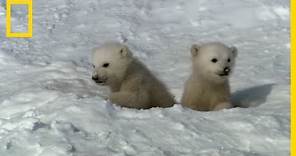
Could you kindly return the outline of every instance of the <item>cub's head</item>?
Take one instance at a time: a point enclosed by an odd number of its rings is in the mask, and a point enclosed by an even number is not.
[[[92,78],[97,84],[104,85],[110,85],[112,82],[117,81],[117,82],[122,80],[129,65],[132,60],[132,54],[126,45],[124,45],[119,43],[115,43],[111,42],[113,43],[106,43],[101,46],[102,47],[95,48],[93,52],[92,59],[93,73]]]
[[[211,81],[219,83],[223,82],[228,79],[233,70],[235,62],[235,59],[237,55],[237,48],[235,47],[228,47],[225,45],[221,43],[217,42],[210,42],[212,43],[207,43],[202,45],[198,45],[196,44],[192,45],[191,50],[192,57],[193,67],[194,72],[198,72],[199,76],[201,76]]]

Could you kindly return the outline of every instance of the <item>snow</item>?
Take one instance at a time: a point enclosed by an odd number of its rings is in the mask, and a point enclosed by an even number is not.
[[[107,155],[122,156],[128,155],[147,156],[153,155],[164,156],[194,155],[203,156],[284,156],[290,154],[290,99],[290,64],[289,59],[290,41],[289,12],[290,2],[286,0],[181,0],[142,1],[128,0],[124,1],[112,0],[34,0],[34,33],[32,39],[10,39],[5,37],[5,0],[0,0],[0,145],[0,156],[103,156]],[[136,56],[167,84],[179,102],[182,94],[184,82],[190,74],[190,44],[211,41],[221,41],[229,45],[235,45],[239,50],[236,69],[231,79],[233,102],[242,107],[216,112],[199,112],[184,108],[177,104],[171,108],[154,108],[147,110],[137,110],[118,107],[103,99],[108,95],[108,89],[94,84],[91,79],[90,50],[108,40],[126,41]],[[23,22],[27,19],[21,14],[27,10],[15,8],[12,18],[17,30],[25,30],[27,25]]]

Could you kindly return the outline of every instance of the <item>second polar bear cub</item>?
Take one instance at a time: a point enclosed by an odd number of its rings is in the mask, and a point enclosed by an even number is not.
[[[141,109],[147,109],[153,107],[168,107],[173,106],[175,102],[173,97],[168,91],[165,85],[152,74],[145,65],[144,65],[134,57],[133,57],[132,53],[127,46],[120,43],[114,42],[109,42],[94,50],[93,56],[93,60],[94,72],[92,78],[97,84],[102,85],[108,85],[111,90],[111,94],[109,98],[111,102],[119,105],[125,107]]]
[[[185,84],[185,87],[182,99],[182,104],[185,106],[195,110],[202,111],[207,111],[218,110],[232,107],[230,100],[230,89],[228,79],[230,75],[233,70],[235,62],[235,58],[237,55],[237,47],[228,47],[222,43],[216,42],[212,42],[201,45],[194,44],[191,49],[192,61],[192,74]]]

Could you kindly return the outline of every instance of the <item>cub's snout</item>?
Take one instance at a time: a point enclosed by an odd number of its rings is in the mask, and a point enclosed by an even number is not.
[[[92,80],[96,82],[98,84],[102,84],[106,83],[107,79],[108,78],[102,77],[97,76],[99,75],[93,75],[92,78]]]

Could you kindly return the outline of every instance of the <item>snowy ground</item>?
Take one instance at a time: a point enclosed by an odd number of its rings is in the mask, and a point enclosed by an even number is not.
[[[289,47],[289,0],[162,0],[158,1],[142,0],[34,0],[34,37],[30,39],[9,39],[5,37],[5,0],[0,0],[0,156],[9,156],[114,156],[239,156],[289,156],[290,118],[289,91]],[[135,110],[117,107],[103,100],[102,95],[107,95],[108,90],[93,83],[90,78],[91,69],[89,65],[90,50],[108,40],[126,41],[135,55],[166,83],[179,101],[183,88],[183,84],[190,72],[190,47],[192,43],[211,41],[221,41],[229,45],[236,45],[239,50],[237,65],[231,81],[234,102],[247,108],[237,108],[216,112],[198,112],[183,108],[179,104],[167,109],[154,108],[149,110]],[[24,8],[14,7],[13,12],[14,31],[26,30]]]

